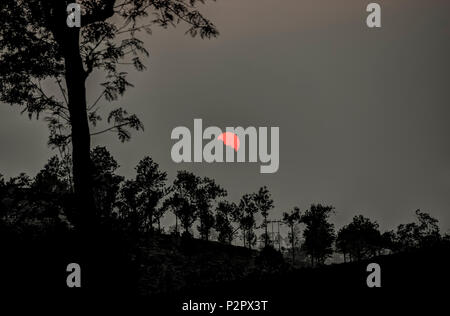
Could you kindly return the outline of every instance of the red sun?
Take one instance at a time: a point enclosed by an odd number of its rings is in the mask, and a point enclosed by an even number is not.
[[[218,140],[222,140],[225,145],[231,147],[237,152],[239,149],[240,145],[240,141],[237,135],[231,132],[225,132],[218,136]]]

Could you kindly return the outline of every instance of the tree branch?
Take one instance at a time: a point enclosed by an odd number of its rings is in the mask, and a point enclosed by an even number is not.
[[[65,101],[66,105],[68,105],[68,101],[65,93],[63,88],[61,84],[61,80],[59,78],[56,80],[59,87],[62,95]]]
[[[101,22],[113,16],[115,12],[114,9],[115,4],[116,0],[104,0],[103,3],[102,7],[94,8],[93,12],[91,12],[85,15],[81,20],[81,26],[86,26],[93,23],[97,22]]]
[[[96,100],[88,109],[88,111],[92,110],[102,97],[105,93],[105,90],[103,90],[101,94],[100,94]]]
[[[108,128],[98,132],[91,133],[90,135],[93,136],[97,135],[110,131],[114,129],[121,128],[119,127],[125,126],[129,124],[127,121],[126,123],[124,123],[112,126]]]

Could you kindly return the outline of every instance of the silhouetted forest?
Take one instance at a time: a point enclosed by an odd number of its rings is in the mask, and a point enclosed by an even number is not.
[[[8,179],[0,178],[0,229],[4,259],[2,265],[8,265],[7,271],[15,271],[12,286],[31,288],[40,282],[34,278],[45,278],[45,283],[61,290],[64,286],[64,268],[70,261],[84,263],[87,271],[82,283],[88,289],[142,296],[161,295],[184,291],[189,288],[207,288],[224,282],[260,280],[272,276],[275,280],[295,271],[307,271],[313,267],[322,272],[326,263],[351,262],[365,262],[372,258],[420,253],[425,250],[446,249],[450,243],[450,235],[441,235],[437,219],[417,209],[415,222],[399,225],[396,230],[381,232],[376,222],[359,215],[336,232],[330,217],[335,211],[333,207],[315,204],[303,211],[296,207],[284,213],[278,224],[287,227],[286,231],[271,231],[270,224],[275,204],[267,187],[261,187],[257,192],[244,194],[238,202],[227,201],[227,191],[212,179],[199,177],[187,171],[179,171],[172,183],[168,183],[166,173],[149,157],[145,157],[137,165],[135,178],[127,179],[117,174],[118,164],[105,147],[95,147],[90,154],[95,167],[93,175],[95,198],[99,219],[98,234],[87,241],[78,232],[73,217],[74,196],[69,158],[61,159],[54,155],[34,178],[24,174]],[[37,261],[42,272],[30,277],[24,266]],[[365,281],[361,280],[356,286],[365,286]],[[96,249],[95,255],[85,249]],[[311,278],[302,276],[303,282]],[[349,285],[351,281],[339,280]],[[86,248],[85,242],[92,244]]]

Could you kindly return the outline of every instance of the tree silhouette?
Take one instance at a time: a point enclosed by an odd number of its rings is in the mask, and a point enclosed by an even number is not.
[[[196,214],[194,210],[186,197],[184,197],[177,193],[175,193],[170,199],[170,203],[173,211],[175,215],[180,221],[180,223],[184,231],[183,232],[184,236],[192,237],[191,228],[196,219]]]
[[[305,224],[306,228],[303,232],[304,242],[302,247],[311,258],[311,264],[313,267],[316,263],[323,264],[328,257],[333,253],[332,245],[335,238],[334,229],[334,225],[328,222],[329,217],[333,212],[334,208],[331,206],[322,206],[321,204],[313,205],[301,216],[301,222]]]
[[[284,212],[283,215],[283,222],[287,224],[290,230],[289,235],[289,240],[291,245],[292,257],[292,262],[294,265],[295,261],[295,247],[296,241],[295,228],[296,226],[299,222],[301,218],[300,210],[298,207],[294,207],[294,208],[290,213]]]
[[[419,222],[418,229],[419,247],[425,248],[434,246],[436,244],[441,240],[440,230],[438,224],[438,220],[434,218],[427,213],[422,212],[419,208],[415,213]]]
[[[235,231],[232,224],[233,218],[237,208],[236,204],[226,201],[220,201],[216,209],[215,228],[219,233],[218,237],[218,241],[224,243],[231,244],[234,237]]]
[[[73,0],[3,0],[0,4],[0,19],[4,22],[0,31],[0,45],[2,49],[0,56],[0,100],[7,103],[20,105],[30,117],[46,114],[50,132],[49,144],[67,149],[70,143],[72,151],[74,192],[76,196],[75,201],[81,219],[77,221],[84,229],[91,230],[96,221],[92,173],[93,168],[90,154],[91,136],[108,131],[116,131],[121,141],[129,139],[130,135],[127,128],[142,129],[142,124],[135,115],[130,115],[122,108],[112,109],[107,116],[107,121],[113,125],[101,131],[90,131],[102,117],[99,109],[104,100],[113,101],[123,94],[131,85],[126,79],[126,72],[122,70],[124,65],[130,64],[138,71],[146,69],[140,57],[149,55],[142,42],[136,35],[142,30],[150,33],[153,26],[167,27],[176,25],[182,22],[188,25],[188,33],[193,36],[199,35],[203,38],[215,37],[218,33],[213,24],[201,15],[195,6],[204,0],[84,0],[78,1],[82,8],[81,28],[66,26],[67,6]],[[86,97],[86,80],[94,70],[101,70],[105,75],[105,81],[101,84],[103,89],[98,98],[89,104]],[[59,90],[59,98],[49,92]],[[50,83],[55,84],[47,88]]]
[[[269,212],[274,206],[274,202],[268,189],[265,185],[259,189],[259,190],[253,197],[255,205],[258,209],[263,217],[263,226],[265,230],[263,237],[264,242],[264,246],[267,247],[269,242],[268,230],[267,223],[267,218],[269,214]]]
[[[128,230],[129,231],[133,231],[136,233],[141,230],[142,224],[142,220],[141,215],[139,212],[139,203],[138,198],[139,187],[135,180],[126,180],[120,189],[119,195],[119,199],[117,203],[119,217],[123,222]]]
[[[0,175],[0,230],[14,234],[19,234],[21,239],[27,236],[32,236],[37,237],[67,226],[67,214],[70,212],[65,212],[72,202],[70,189],[63,166],[60,160],[56,156],[50,158],[46,165],[38,173],[33,179],[23,173],[6,181]]]
[[[158,229],[158,233],[163,233],[164,231],[163,227],[161,225],[161,220],[163,216],[167,213],[168,209],[168,205],[166,202],[166,200],[164,200],[160,206],[155,208],[153,215],[154,219],[154,223],[155,221],[157,224]],[[169,194],[170,190],[170,188],[166,188],[165,195],[166,196]]]
[[[169,205],[176,216],[179,219],[184,230],[184,234],[188,236],[193,236],[190,230],[198,215],[197,202],[199,187],[201,183],[201,178],[187,171],[178,171],[177,175],[173,183],[172,189],[173,195],[168,200]]]
[[[146,156],[138,164],[136,168],[137,174],[135,179],[138,189],[138,195],[139,207],[145,221],[145,224],[150,231],[153,232],[153,224],[157,222],[159,223],[160,218],[164,215],[164,208],[158,208],[158,205],[163,197],[168,193],[168,191],[165,186],[166,185],[167,173],[159,170],[159,165],[153,161],[150,157]],[[160,230],[160,225],[157,226]]]
[[[369,219],[362,216],[362,214],[354,217],[351,223],[341,228],[337,235],[336,244],[337,249],[344,254],[344,260],[346,260],[346,254],[350,254],[350,260],[355,259],[359,261],[370,257],[376,255],[381,246],[381,236],[378,223],[373,222]]]
[[[397,227],[396,236],[397,242],[397,246],[400,251],[407,251],[418,248],[429,247],[439,242],[441,238],[438,225],[437,226],[438,221],[425,212],[421,212],[420,209],[415,211],[418,223],[401,224]]]
[[[419,247],[418,225],[415,223],[409,223],[407,224],[400,224],[397,228],[396,234],[397,238],[397,241],[399,245],[399,250],[404,251],[410,250]]]
[[[117,198],[121,184],[124,179],[124,177],[117,175],[116,172],[119,167],[117,162],[105,147],[96,146],[91,152],[91,158],[93,165],[93,183],[94,197],[96,204],[97,217],[101,218],[103,220],[110,220],[112,215],[113,209],[117,202]]]
[[[71,201],[71,194],[69,185],[65,180],[65,170],[60,160],[54,155],[47,163],[28,184],[22,183],[27,186],[26,194],[23,198],[21,205],[17,205],[23,211],[27,211],[31,213],[23,213],[23,218],[29,223],[33,223],[38,230],[51,230],[58,226],[64,226],[67,219],[65,210]]]
[[[256,236],[254,232],[256,225],[255,215],[258,211],[254,198],[255,194],[244,194],[241,199],[238,207],[239,211],[236,215],[237,219],[239,220],[239,224],[243,232],[244,247],[246,246],[251,249],[256,242]]]
[[[398,251],[398,246],[396,240],[396,235],[394,231],[390,230],[391,231],[386,231],[381,234],[381,243],[380,247],[384,250],[387,250],[391,252],[391,253],[394,252]]]
[[[201,180],[197,189],[196,199],[196,203],[198,214],[198,219],[200,220],[200,224],[198,228],[201,238],[207,240],[209,239],[210,232],[214,225],[215,221],[214,215],[212,213],[212,204],[217,198],[226,196],[227,192],[217,184],[213,180],[206,177]]]

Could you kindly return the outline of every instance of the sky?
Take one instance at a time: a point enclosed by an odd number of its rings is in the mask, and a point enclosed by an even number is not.
[[[370,29],[365,25],[367,1],[355,0],[220,0],[199,8],[220,30],[218,39],[203,40],[185,35],[186,26],[165,30],[155,28],[151,36],[141,36],[150,53],[146,71],[138,73],[129,68],[129,80],[135,85],[117,103],[140,116],[145,128],[144,132],[135,132],[131,141],[122,144],[111,134],[93,137],[93,144],[107,147],[120,164],[119,174],[132,178],[137,161],[149,154],[173,180],[177,170],[185,169],[214,179],[228,191],[230,200],[237,202],[244,193],[255,192],[261,185],[268,185],[276,205],[271,218],[278,219],[282,213],[298,205],[303,211],[312,203],[332,204],[336,210],[331,220],[339,227],[349,222],[354,215],[361,214],[377,221],[383,231],[414,220],[414,211],[419,208],[437,218],[443,232],[450,232],[450,165],[449,126],[450,22],[450,2],[442,0],[429,1],[415,0],[378,1],[382,8],[382,28]],[[275,174],[259,174],[259,163],[173,163],[170,154],[172,145],[171,130],[178,126],[185,126],[193,130],[194,118],[202,118],[204,126],[280,127],[280,168]],[[48,132],[44,121],[29,120],[16,106],[0,105],[0,173],[8,177],[23,171],[34,175],[54,152],[47,145]],[[100,91],[101,74],[94,74],[87,82],[89,98],[93,102]]]

